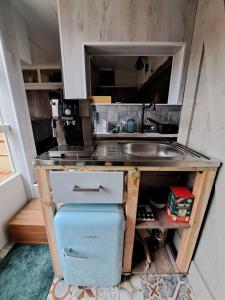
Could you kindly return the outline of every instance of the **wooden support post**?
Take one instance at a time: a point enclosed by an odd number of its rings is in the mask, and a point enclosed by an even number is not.
[[[50,195],[50,186],[49,181],[48,170],[39,168],[36,168],[36,173],[37,181],[39,189],[39,194],[43,213],[45,224],[48,241],[53,267],[54,272],[56,276],[60,277],[62,275],[60,266],[59,261],[57,250],[55,234],[54,225],[54,213],[53,204]]]
[[[176,262],[179,272],[183,273],[187,273],[189,268],[197,240],[199,232],[202,222],[207,205],[210,195],[214,180],[215,179],[216,171],[205,171],[197,174],[195,180],[193,189],[193,193],[195,197],[191,215],[190,220],[191,227],[187,229],[183,229],[181,240],[177,257]]]
[[[124,247],[123,268],[123,272],[126,273],[130,273],[132,264],[133,248],[135,234],[136,216],[137,207],[138,201],[139,188],[140,180],[140,173],[137,169],[132,169],[128,171],[127,190],[126,216],[126,223],[125,240]]]

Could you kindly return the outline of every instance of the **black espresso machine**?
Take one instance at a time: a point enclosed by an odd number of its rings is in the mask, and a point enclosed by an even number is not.
[[[55,147],[48,151],[50,157],[54,158],[75,157],[77,158],[82,157],[90,157],[94,150],[93,133],[91,111],[91,101],[87,99],[53,99],[50,101],[52,108],[52,125],[53,135],[57,140],[58,146]]]

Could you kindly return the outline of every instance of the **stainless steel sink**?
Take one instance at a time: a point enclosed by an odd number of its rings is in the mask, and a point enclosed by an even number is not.
[[[174,158],[183,154],[183,153],[178,150],[167,144],[160,143],[156,142],[140,143],[134,143],[130,142],[132,143],[126,143],[122,145],[123,152],[126,154],[137,157],[156,158]]]

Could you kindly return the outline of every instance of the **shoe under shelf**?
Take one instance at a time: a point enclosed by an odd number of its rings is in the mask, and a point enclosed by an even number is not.
[[[147,269],[146,258],[145,254],[144,254],[143,250],[140,249],[141,245],[139,245],[138,250],[136,246],[134,250],[134,251],[132,267],[132,274],[138,274],[136,275],[147,274],[175,274],[179,273],[179,270],[176,264],[174,255],[173,254],[170,248],[169,244],[168,243],[165,247],[158,249],[155,251],[150,251],[151,259],[151,263],[149,269]]]

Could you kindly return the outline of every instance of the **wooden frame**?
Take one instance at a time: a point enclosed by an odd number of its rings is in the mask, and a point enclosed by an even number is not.
[[[176,261],[178,268],[181,273],[186,273],[189,267],[195,247],[200,229],[211,191],[216,174],[216,171],[206,171],[197,173],[193,189],[193,193],[195,197],[194,203],[190,220],[191,227],[183,231],[179,248],[180,250],[178,253]]]
[[[138,197],[140,180],[140,171],[133,169],[132,169],[128,171],[127,188],[127,192],[126,213],[126,229],[125,234],[124,249],[123,268],[123,272],[128,273],[131,271],[131,267],[133,250],[133,246],[135,233],[136,219],[136,213],[138,201]]]
[[[182,104],[181,98],[182,92],[182,79],[185,56],[186,47],[186,43],[182,42],[85,42],[81,44],[82,48],[83,76],[83,83],[84,97],[88,97],[91,93],[90,66],[90,57],[94,55],[95,56],[159,56],[173,56],[173,60],[171,74],[168,99],[168,104],[172,105]]]
[[[99,170],[106,171],[127,171],[127,184],[126,207],[126,226],[124,247],[123,270],[124,273],[130,273],[132,265],[133,248],[136,224],[136,212],[137,208],[140,179],[141,172],[156,171],[171,171],[196,172],[196,175],[194,183],[193,192],[195,199],[189,224],[189,226],[181,226],[182,230],[182,236],[176,261],[176,266],[180,273],[187,273],[191,261],[206,208],[217,170],[215,167],[209,168],[198,168],[188,167],[184,168],[170,167],[159,167],[141,166],[139,167],[125,166],[50,166],[36,166],[36,172],[39,189],[39,193],[41,200],[47,234],[54,271],[57,276],[62,276],[57,252],[55,234],[53,221],[54,213],[54,208],[52,199],[48,173],[51,170],[67,170],[72,169],[82,171],[95,171]],[[179,223],[176,227],[179,228]]]
[[[48,170],[42,169],[36,169],[36,174],[37,180],[39,187],[39,194],[41,202],[42,209],[45,223],[46,231],[47,236],[49,245],[53,268],[55,275],[59,277],[62,275],[60,266],[59,261],[57,250],[55,234],[54,225],[53,218],[54,220],[54,209],[53,204],[50,193],[50,187]]]

